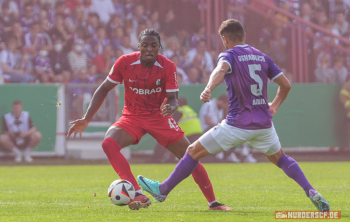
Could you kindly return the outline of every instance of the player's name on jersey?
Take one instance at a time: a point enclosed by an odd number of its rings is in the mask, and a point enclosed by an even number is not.
[[[265,99],[254,99],[253,101],[253,105],[259,105],[266,104],[266,103]]]
[[[142,95],[149,95],[155,93],[161,92],[162,88],[161,90],[161,87],[157,87],[156,89],[141,89],[129,87],[129,88],[137,94]]]
[[[265,57],[264,56],[252,55],[240,55],[242,56],[238,56],[238,60],[241,62],[249,61],[253,60],[254,61],[266,62],[265,59]]]

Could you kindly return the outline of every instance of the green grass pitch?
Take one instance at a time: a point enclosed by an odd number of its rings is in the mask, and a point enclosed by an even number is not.
[[[204,164],[211,179],[218,200],[232,208],[231,212],[220,212],[208,210],[206,200],[192,178],[188,178],[175,188],[164,203],[153,203],[149,208],[132,211],[127,207],[119,207],[112,204],[107,196],[107,189],[111,182],[118,178],[110,165],[75,166],[46,166],[0,167],[0,221],[41,221],[173,221],[201,221],[275,221],[273,212],[283,210],[292,210],[297,211],[308,210],[312,211],[317,210],[298,185],[284,174],[282,170],[269,163],[259,163],[257,164]],[[349,172],[350,162],[323,163],[299,163],[313,186],[329,200],[332,210],[342,211],[342,221],[350,221],[350,177]],[[171,173],[175,165],[131,165],[135,176],[140,174],[150,178],[162,181]]]

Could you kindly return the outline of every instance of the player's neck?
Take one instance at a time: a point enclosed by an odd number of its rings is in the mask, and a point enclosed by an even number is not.
[[[142,61],[140,58],[141,65],[145,68],[150,68],[154,65],[156,61],[152,62],[148,62]]]
[[[243,45],[245,45],[245,42],[232,42],[228,45],[228,49],[230,49],[236,46]]]

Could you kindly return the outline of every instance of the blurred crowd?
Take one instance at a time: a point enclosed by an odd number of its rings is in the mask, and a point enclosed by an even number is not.
[[[264,5],[259,3],[262,2],[279,7],[301,18],[305,21],[313,23],[325,29],[330,33],[343,37],[350,41],[350,28],[349,24],[350,20],[350,0],[263,0],[257,1],[239,0],[240,2],[249,3],[256,8],[278,18],[272,21],[258,14],[253,16],[243,7],[234,0],[229,0],[228,13],[228,17],[241,20],[245,24],[248,39],[250,44],[257,47],[272,58],[278,66],[280,66],[292,81],[292,77],[287,70],[291,70],[290,56],[291,46],[291,31],[288,25],[287,25],[280,20],[296,24],[296,21],[287,16],[282,13],[275,13]],[[306,42],[307,48],[307,57],[312,61],[309,65],[310,80],[314,82],[343,83],[349,78],[350,62],[350,56],[337,50],[333,47],[317,38],[320,37],[329,40],[334,43],[350,50],[350,46],[342,44],[339,40],[328,35],[307,25],[302,25],[302,29],[317,36],[317,37],[303,37]]]
[[[214,56],[206,50],[205,35],[205,27],[199,24],[195,27],[193,32],[188,32],[185,28],[179,27],[177,17],[173,9],[163,10],[161,19],[158,8],[146,7],[144,1],[136,0],[64,0],[60,1],[20,0],[0,0],[0,36],[1,40],[0,67],[0,72],[6,82],[25,83],[33,82],[40,83],[93,83],[105,78],[117,58],[124,54],[132,53],[137,50],[138,34],[146,28],[152,28],[159,31],[162,39],[162,53],[176,64],[179,75],[179,83],[189,84],[194,83],[203,83],[208,80],[208,76],[214,67]],[[196,0],[189,3],[198,5]]]
[[[206,43],[207,38],[205,25],[201,24],[199,16],[200,0],[188,0],[168,1],[177,4],[184,4],[181,10],[176,10],[169,6],[166,1],[150,0],[146,1],[138,0],[0,0],[0,74],[5,82],[26,83],[90,83],[99,82],[105,78],[117,58],[124,54],[128,54],[137,50],[138,34],[146,28],[153,28],[160,32],[162,43],[162,54],[174,62],[177,67],[179,84],[187,84],[206,83],[216,63],[217,54],[213,51],[208,51]],[[257,14],[253,15],[234,0],[227,0],[227,18],[239,19],[245,27],[249,44],[258,48],[271,57],[282,69],[292,81],[291,69],[289,60],[290,50],[290,31],[286,25],[278,20],[271,21]],[[322,27],[334,34],[342,36],[350,40],[350,0],[260,0],[266,3],[275,5]],[[350,56],[339,52],[316,38],[307,40],[308,54],[315,62],[310,67],[310,73],[314,73],[313,82],[336,82],[343,83],[349,78],[350,62]],[[329,39],[335,43],[341,45],[339,41],[307,26],[302,27],[318,36]],[[253,0],[240,0],[268,13],[273,14],[269,9]],[[280,13],[273,13],[277,18],[290,22],[290,18]],[[186,19],[191,26],[184,24],[184,15],[188,15]]]

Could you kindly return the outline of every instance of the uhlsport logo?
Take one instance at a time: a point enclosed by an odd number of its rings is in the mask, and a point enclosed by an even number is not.
[[[162,84],[161,78],[160,80],[159,78],[156,82],[156,85],[159,86]]]
[[[275,219],[341,219],[341,212],[339,211],[294,211],[275,211]]]

